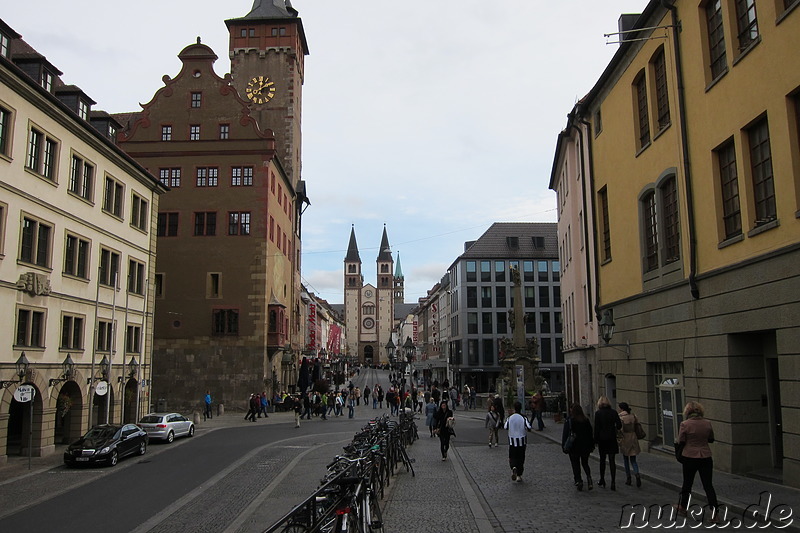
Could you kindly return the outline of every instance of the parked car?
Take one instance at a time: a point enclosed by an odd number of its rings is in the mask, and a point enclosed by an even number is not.
[[[139,424],[147,433],[150,439],[155,439],[164,440],[170,443],[177,437],[184,436],[193,437],[195,430],[194,424],[184,416],[178,413],[151,413],[146,415],[140,420]]]
[[[75,466],[85,464],[92,464],[105,463],[111,466],[115,466],[120,458],[134,454],[143,455],[147,452],[148,436],[144,430],[135,424],[105,424],[92,427],[88,432],[79,439],[68,446],[64,454],[64,461],[66,465]]]

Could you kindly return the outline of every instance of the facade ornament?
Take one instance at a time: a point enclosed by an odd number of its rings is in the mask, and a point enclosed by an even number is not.
[[[51,293],[51,288],[49,279],[46,275],[32,272],[28,272],[20,275],[20,277],[16,285],[18,290],[21,290],[28,293],[32,296],[47,296]]]

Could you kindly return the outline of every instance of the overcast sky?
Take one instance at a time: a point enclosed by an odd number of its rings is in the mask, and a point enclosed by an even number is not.
[[[619,14],[642,12],[647,0],[424,0],[291,0],[302,19],[310,50],[306,63],[303,105],[303,175],[312,204],[303,216],[303,282],[312,291],[334,304],[343,302],[343,262],[352,223],[355,227],[366,281],[375,284],[375,263],[384,222],[395,256],[399,250],[405,281],[405,302],[416,302],[438,281],[463,250],[463,242],[477,239],[494,221],[556,221],[555,194],[547,188],[557,136],[575,102],[590,90],[618,47],[603,35],[617,31]],[[252,9],[253,0],[140,0],[136,2],[40,0],[34,3],[5,1],[0,16],[62,72],[64,82],[80,86],[102,109],[112,113],[137,110],[163,85],[161,77],[179,73],[178,52],[199,37],[219,55],[214,70],[221,76],[230,71],[226,19],[242,17]]]

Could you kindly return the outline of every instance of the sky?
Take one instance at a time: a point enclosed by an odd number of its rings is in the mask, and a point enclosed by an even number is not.
[[[384,223],[395,258],[399,252],[405,283],[405,302],[414,303],[440,280],[464,249],[464,242],[478,239],[493,222],[556,222],[556,195],[548,188],[556,139],[576,101],[589,92],[619,46],[614,35],[620,13],[641,13],[648,0],[426,0],[291,0],[303,23],[310,53],[305,62],[302,119],[302,174],[311,203],[303,217],[302,281],[308,289],[331,303],[343,303],[343,263],[351,228],[355,228],[366,283],[376,283],[375,263]],[[253,8],[253,0],[140,0],[132,2],[40,0],[34,3],[4,1],[0,17],[61,71],[63,82],[80,86],[97,103],[92,109],[113,113],[139,110],[163,84],[163,75],[175,76],[180,70],[179,51],[199,38],[217,53],[216,74],[229,73],[227,19],[243,17]]]

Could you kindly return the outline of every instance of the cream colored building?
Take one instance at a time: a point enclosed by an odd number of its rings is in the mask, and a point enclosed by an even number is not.
[[[676,437],[686,400],[700,400],[715,428],[714,465],[724,471],[771,476],[793,486],[800,484],[800,426],[796,414],[800,404],[800,289],[797,266],[800,262],[800,69],[800,2],[790,0],[678,2],[649,2],[639,17],[623,16],[621,37],[625,40],[598,81],[574,111],[576,123],[591,126],[587,141],[592,240],[597,253],[587,270],[597,269],[596,319],[615,326],[609,345],[598,342],[596,362],[589,367],[590,389],[630,404],[646,426],[650,446],[669,452]]]
[[[28,429],[32,427],[32,455],[53,454],[56,445],[76,439],[94,423],[136,421],[149,402],[151,367],[153,297],[149,281],[153,278],[155,247],[155,215],[163,188],[147,171],[117,148],[114,142],[117,124],[106,114],[91,112],[92,100],[77,87],[62,84],[59,70],[20,38],[12,28],[0,20],[0,274],[0,337],[4,345],[0,355],[0,463],[13,454],[28,454]],[[34,389],[32,419],[29,403],[16,401],[12,394],[24,384]],[[18,373],[15,363],[28,362]],[[107,387],[106,395],[95,394]]]

